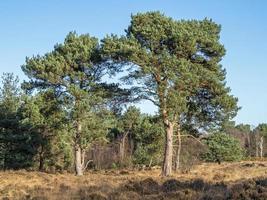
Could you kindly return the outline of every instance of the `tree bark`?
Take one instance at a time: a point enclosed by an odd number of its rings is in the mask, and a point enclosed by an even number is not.
[[[255,156],[258,157],[258,143],[257,134],[255,137],[256,151]]]
[[[82,155],[80,146],[77,145],[75,151],[75,163],[76,175],[78,176],[82,176],[83,174],[83,173],[82,158],[81,160]]]
[[[260,157],[262,160],[263,156],[263,136],[261,136],[259,144],[260,153]]]
[[[165,123],[166,129],[165,141],[165,145],[164,160],[162,170],[162,176],[170,176],[172,172],[172,166],[173,148],[173,130],[174,126],[173,123],[169,122],[167,123]]]
[[[248,152],[250,158],[251,156],[251,147],[250,134],[247,134],[247,138],[248,148]]]
[[[39,154],[39,171],[44,171],[44,161],[43,150],[41,150],[41,152]]]
[[[120,144],[120,160],[122,163],[124,159],[125,147],[125,138],[126,137],[122,136]]]
[[[134,139],[133,139],[131,135],[129,143],[130,147],[130,153],[131,157],[134,151],[135,147]]]
[[[80,140],[81,128],[82,128],[80,123],[78,121],[77,125],[77,129],[75,145],[75,165],[76,175],[78,176],[82,176],[83,174],[83,161],[81,160],[83,160],[82,156],[83,158],[82,149],[80,144]]]
[[[175,171],[179,171],[178,170],[180,166],[180,161],[181,145],[181,138],[180,127],[181,126],[177,125],[177,146],[178,144],[176,151],[175,167],[175,169],[174,167]]]
[[[123,134],[120,142],[120,161],[123,162],[125,157],[125,145],[126,139],[128,135],[129,131],[127,131],[127,132]]]

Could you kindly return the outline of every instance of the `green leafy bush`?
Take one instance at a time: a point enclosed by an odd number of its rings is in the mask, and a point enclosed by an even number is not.
[[[226,161],[239,161],[243,158],[244,152],[240,145],[239,141],[233,137],[224,133],[216,133],[211,135],[206,139],[206,143],[208,147],[208,151],[203,155],[205,161],[216,162],[221,163],[219,162]]]

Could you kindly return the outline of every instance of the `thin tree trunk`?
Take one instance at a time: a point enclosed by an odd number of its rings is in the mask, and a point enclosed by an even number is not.
[[[250,158],[251,156],[251,144],[250,137],[250,133],[247,134],[248,150],[248,154]]]
[[[39,154],[39,171],[44,171],[44,162],[43,149]]]
[[[48,132],[45,128],[44,130],[42,129],[38,129],[39,132],[43,132],[42,141],[40,146],[39,157],[39,171],[44,171],[44,163],[45,159],[44,157],[45,149],[45,145],[43,141],[47,140],[46,139],[45,137],[48,133],[46,132]]]
[[[180,161],[181,145],[181,138],[180,127],[181,126],[177,125],[177,140],[178,144],[176,145],[178,145],[176,151],[175,167],[175,171],[179,171],[178,170],[180,166]]]
[[[5,172],[6,168],[6,160],[7,156],[6,149],[7,151],[7,146],[4,147],[4,151],[3,164],[3,169]]]
[[[122,136],[120,146],[120,160],[122,163],[124,159],[125,149],[125,138],[126,137]]]
[[[262,160],[263,156],[263,136],[261,136],[259,144],[260,152],[260,157]]]
[[[258,143],[257,136],[255,136],[255,137],[256,142],[255,140],[256,147],[256,157],[258,157]]]
[[[130,139],[130,143],[129,141],[130,147],[130,153],[131,157],[134,151],[134,149],[135,143],[134,145],[134,140],[131,136]]]
[[[120,146],[120,161],[123,162],[125,157],[125,142],[128,135],[128,131],[125,133],[124,133],[121,139]]]
[[[162,176],[170,176],[172,172],[172,166],[173,148],[173,130],[174,126],[173,123],[169,122],[166,124],[165,147],[164,158],[164,160],[162,170]]]
[[[82,153],[82,149],[80,144],[80,140],[79,140],[81,132],[81,125],[78,121],[77,126],[76,140],[75,143],[76,141],[75,148],[75,165],[76,175],[78,176],[82,176],[83,174],[83,170]]]
[[[81,162],[82,163],[83,171],[85,170],[85,157],[86,151],[83,149],[82,151]]]
[[[153,158],[151,158],[149,164],[148,168],[150,169],[153,161]]]

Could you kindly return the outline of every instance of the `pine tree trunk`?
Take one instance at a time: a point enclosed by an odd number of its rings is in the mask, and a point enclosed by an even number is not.
[[[76,175],[78,176],[82,176],[83,174],[83,167],[82,154],[82,150],[79,139],[80,138],[81,130],[81,124],[79,123],[77,123],[77,128],[75,149],[75,165]]]
[[[181,137],[180,128],[178,124],[177,131],[177,146],[178,144],[176,151],[175,167],[175,171],[179,171],[178,170],[180,166],[180,161],[181,145]]]
[[[170,176],[172,172],[172,165],[173,147],[173,124],[170,122],[169,121],[167,125],[166,123],[166,130],[165,141],[165,145],[164,160],[162,170],[162,176]]]
[[[75,163],[76,175],[78,176],[82,176],[83,174],[83,170],[82,161],[81,157],[82,158],[81,148],[78,146],[76,146],[75,153]]]

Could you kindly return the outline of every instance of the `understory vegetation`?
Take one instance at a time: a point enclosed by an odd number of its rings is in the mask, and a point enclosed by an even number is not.
[[[124,200],[131,199],[135,200],[152,199],[179,199],[206,200],[210,199],[215,200],[230,200],[243,199],[247,200],[254,199],[267,199],[267,194],[266,161],[248,161],[244,162],[222,163],[221,165],[210,163],[205,163],[195,166],[190,173],[180,173],[168,178],[163,178],[159,176],[159,169],[145,170],[138,171],[134,170],[112,170],[90,171],[82,177],[77,177],[72,174],[64,173],[49,174],[40,172],[21,171],[12,171],[0,172],[0,196],[4,199],[10,199],[14,200],[21,199],[78,199],[101,200]]]

